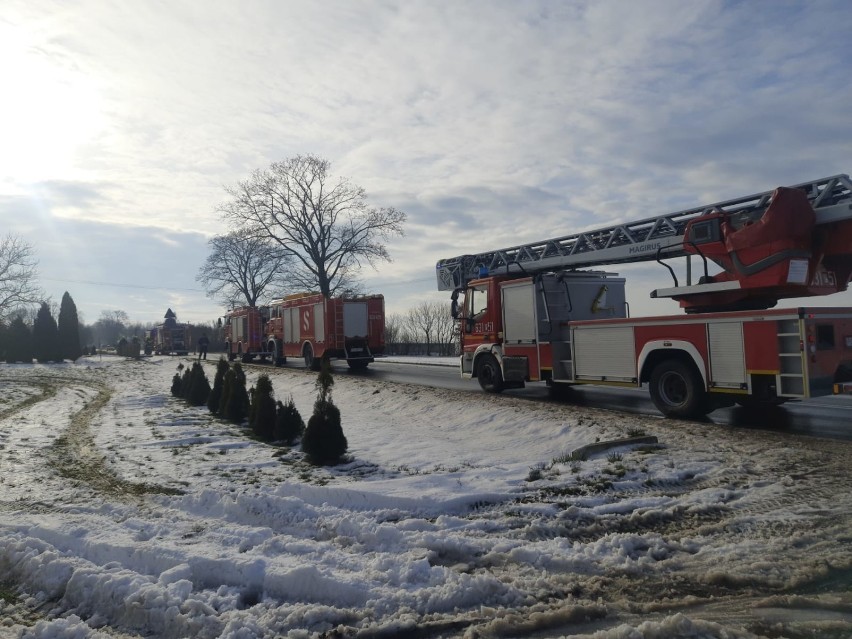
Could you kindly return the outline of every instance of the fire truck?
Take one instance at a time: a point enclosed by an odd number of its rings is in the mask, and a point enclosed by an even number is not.
[[[239,358],[242,362],[250,362],[257,356],[263,361],[270,355],[266,350],[266,327],[269,317],[269,308],[264,306],[241,306],[233,309],[225,315],[223,326],[223,332],[225,344],[225,348],[229,361]]]
[[[487,392],[523,387],[527,382],[544,381],[554,389],[579,383],[639,387],[646,384],[657,409],[668,417],[694,417],[731,404],[764,405],[852,390],[852,308],[774,308],[779,300],[845,292],[852,272],[852,183],[847,175],[836,175],[814,181],[623,224],[494,251],[440,260],[437,264],[438,289],[452,291],[452,315],[460,321],[462,377],[475,378]],[[678,300],[686,315],[628,318],[624,279],[606,271],[577,269],[657,259],[669,271],[674,286],[650,292],[652,297]],[[686,281],[682,285],[670,263],[674,259],[685,259]],[[698,273],[693,273],[693,259],[700,260]]]
[[[287,357],[303,357],[307,367],[318,371],[322,358],[344,358],[351,369],[364,369],[374,360],[374,356],[383,353],[385,345],[384,299],[382,295],[326,298],[320,294],[302,293],[275,300],[270,305],[270,318],[268,324],[267,351],[273,354],[276,361],[285,362]]]
[[[158,355],[167,354],[186,355],[189,351],[189,330],[187,325],[177,322],[176,314],[169,308],[164,316],[164,322],[152,328],[146,332],[145,350],[146,354],[154,353]]]
[[[286,363],[288,357],[304,358],[307,367],[318,371],[322,359],[344,358],[351,369],[364,369],[374,360],[374,356],[383,353],[385,346],[384,299],[382,295],[326,298],[318,293],[301,293],[274,300],[266,307],[244,307],[232,310],[226,317],[224,325],[227,352],[232,360],[239,356],[245,362],[257,357],[263,360],[269,357],[277,366]]]

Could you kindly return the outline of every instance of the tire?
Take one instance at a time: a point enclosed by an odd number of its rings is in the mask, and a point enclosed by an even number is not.
[[[667,417],[683,418],[703,416],[707,414],[712,408],[701,378],[693,365],[674,359],[670,359],[662,362],[655,367],[651,375],[649,389],[652,400],[659,411]]]
[[[267,350],[269,354],[272,364],[276,367],[280,367],[283,362],[283,357],[278,356],[274,342],[267,345]]]
[[[482,389],[487,392],[494,393],[501,393],[504,388],[504,382],[501,369],[495,357],[491,354],[487,354],[482,356],[477,367],[477,378]]]
[[[319,371],[321,366],[320,359],[315,357],[312,346],[310,344],[306,344],[303,350],[305,363],[306,368],[313,371]]]

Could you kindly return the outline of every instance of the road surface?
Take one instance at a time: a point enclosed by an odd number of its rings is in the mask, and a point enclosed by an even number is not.
[[[852,440],[852,396],[832,396],[788,403],[782,407],[757,410],[738,407],[718,409],[709,415],[704,421],[732,427],[750,429],[766,429],[820,437]],[[550,401],[646,415],[660,415],[645,389],[627,389],[581,385],[572,387],[568,397],[557,400],[550,397],[548,388],[542,383],[531,383],[525,389],[507,390],[504,394],[533,401]],[[413,384],[483,393],[476,381],[461,379],[455,367],[400,363],[380,360],[358,375],[371,376],[384,381]],[[345,374],[347,370],[344,363],[337,363],[335,367],[339,374]]]

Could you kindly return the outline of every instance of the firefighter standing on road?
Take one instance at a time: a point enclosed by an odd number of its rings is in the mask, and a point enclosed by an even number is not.
[[[204,332],[198,340],[198,360],[204,359],[205,361],[207,358],[207,352],[209,343],[209,339]]]

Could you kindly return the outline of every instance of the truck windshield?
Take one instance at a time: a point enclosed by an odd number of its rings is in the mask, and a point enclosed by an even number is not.
[[[468,317],[472,319],[479,319],[484,315],[487,310],[488,304],[488,289],[487,285],[471,287],[466,298],[468,306]]]

